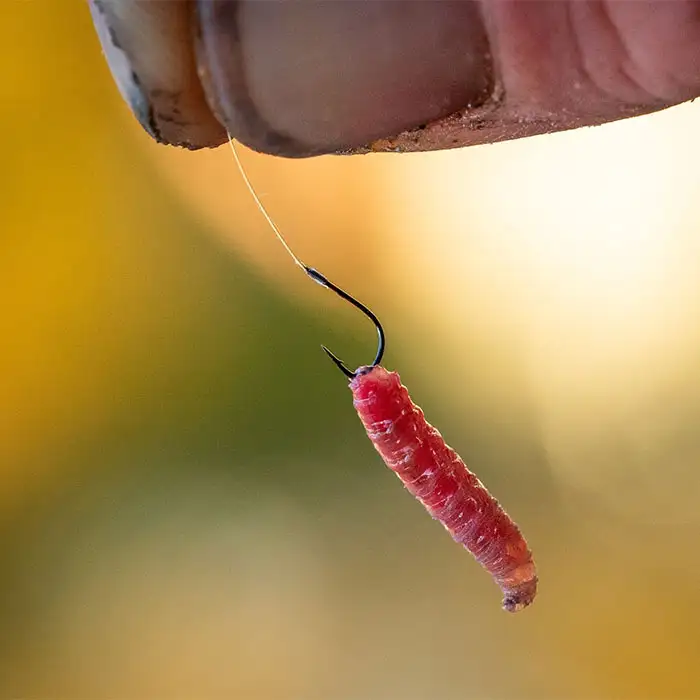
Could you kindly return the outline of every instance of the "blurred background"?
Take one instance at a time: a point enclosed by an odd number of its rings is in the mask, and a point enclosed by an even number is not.
[[[352,366],[371,360],[376,337],[366,319],[299,274],[256,210],[227,148],[197,154],[156,146],[135,123],[110,79],[84,2],[4,2],[0,49],[3,58],[0,293],[0,694],[1,698],[236,697],[251,699],[698,698],[700,481],[700,143],[698,105],[581,132],[439,154],[284,160],[242,153],[251,178],[299,256],[371,306],[388,329],[387,368],[397,370],[426,414],[519,523],[535,554],[541,582],[536,604],[517,616],[505,614],[493,582],[403,490],[375,453],[358,422],[346,384],[318,348],[325,342]]]

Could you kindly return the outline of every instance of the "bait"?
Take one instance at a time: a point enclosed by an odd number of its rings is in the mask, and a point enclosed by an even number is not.
[[[343,373],[348,377],[354,406],[373,445],[385,463],[400,479],[408,491],[420,501],[432,517],[441,523],[456,542],[463,545],[488,572],[503,592],[503,608],[510,612],[517,612],[532,603],[537,591],[537,574],[530,550],[518,527],[453,449],[447,445],[439,432],[425,420],[423,412],[411,399],[398,374],[386,370],[381,364],[385,346],[385,335],[379,319],[365,306],[329,281],[315,269],[304,266],[308,275],[318,283],[334,292],[358,308],[374,322],[379,338],[377,354],[372,364],[351,371],[324,345],[324,350]]]
[[[378,336],[378,347],[373,363],[351,371],[326,346],[321,347],[348,379],[354,406],[371,442],[385,463],[400,479],[408,491],[420,501],[432,517],[443,525],[455,541],[464,546],[493,578],[504,594],[502,607],[508,612],[517,612],[532,603],[536,594],[538,580],[531,552],[518,527],[454,450],[447,445],[439,432],[425,420],[423,412],[411,399],[398,374],[387,370],[380,365],[385,349],[385,333],[377,316],[367,307],[331,282],[317,270],[306,265],[294,254],[257,195],[244,170],[231,139],[231,148],[246,185],[279,240],[296,263],[314,281],[338,295],[364,313],[374,323]]]

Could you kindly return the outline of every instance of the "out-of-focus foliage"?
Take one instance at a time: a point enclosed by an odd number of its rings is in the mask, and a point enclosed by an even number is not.
[[[698,109],[691,107],[594,130],[445,154],[282,161],[243,154],[253,179],[300,256],[373,306],[389,331],[388,367],[400,371],[415,399],[520,523],[537,557],[542,589],[533,607],[514,617],[500,611],[498,590],[401,489],[364,438],[342,379],[317,348],[324,341],[352,364],[373,356],[373,334],[367,323],[294,269],[256,212],[227,150],[194,154],[151,144],[122,105],[99,54],[85,5],[39,1],[5,3],[0,50],[3,59],[0,275],[0,523],[0,697],[88,697],[395,698],[686,698],[700,695],[695,663],[700,651],[698,512],[700,441],[700,202]]]

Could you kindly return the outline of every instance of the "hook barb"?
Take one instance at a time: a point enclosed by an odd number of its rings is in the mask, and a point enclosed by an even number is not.
[[[354,378],[356,373],[348,369],[342,361],[331,351],[324,345],[320,345],[322,349],[340,370],[344,375],[350,379]]]

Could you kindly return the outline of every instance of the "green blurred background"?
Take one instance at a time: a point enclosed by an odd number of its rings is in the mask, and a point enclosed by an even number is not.
[[[419,404],[520,524],[535,553],[542,587],[533,607],[514,617],[501,611],[499,590],[400,487],[365,438],[343,380],[317,347],[325,342],[352,365],[367,362],[374,353],[374,334],[366,320],[298,273],[256,211],[227,149],[193,154],[157,146],[141,131],[118,96],[99,51],[85,3],[8,0],[0,10],[2,79],[0,430],[0,694],[1,698],[230,697],[270,699],[698,698],[700,482],[700,137],[697,106],[593,130],[448,153],[286,161],[243,153],[251,177],[299,255],[372,306],[388,328],[387,367],[398,370]]]

